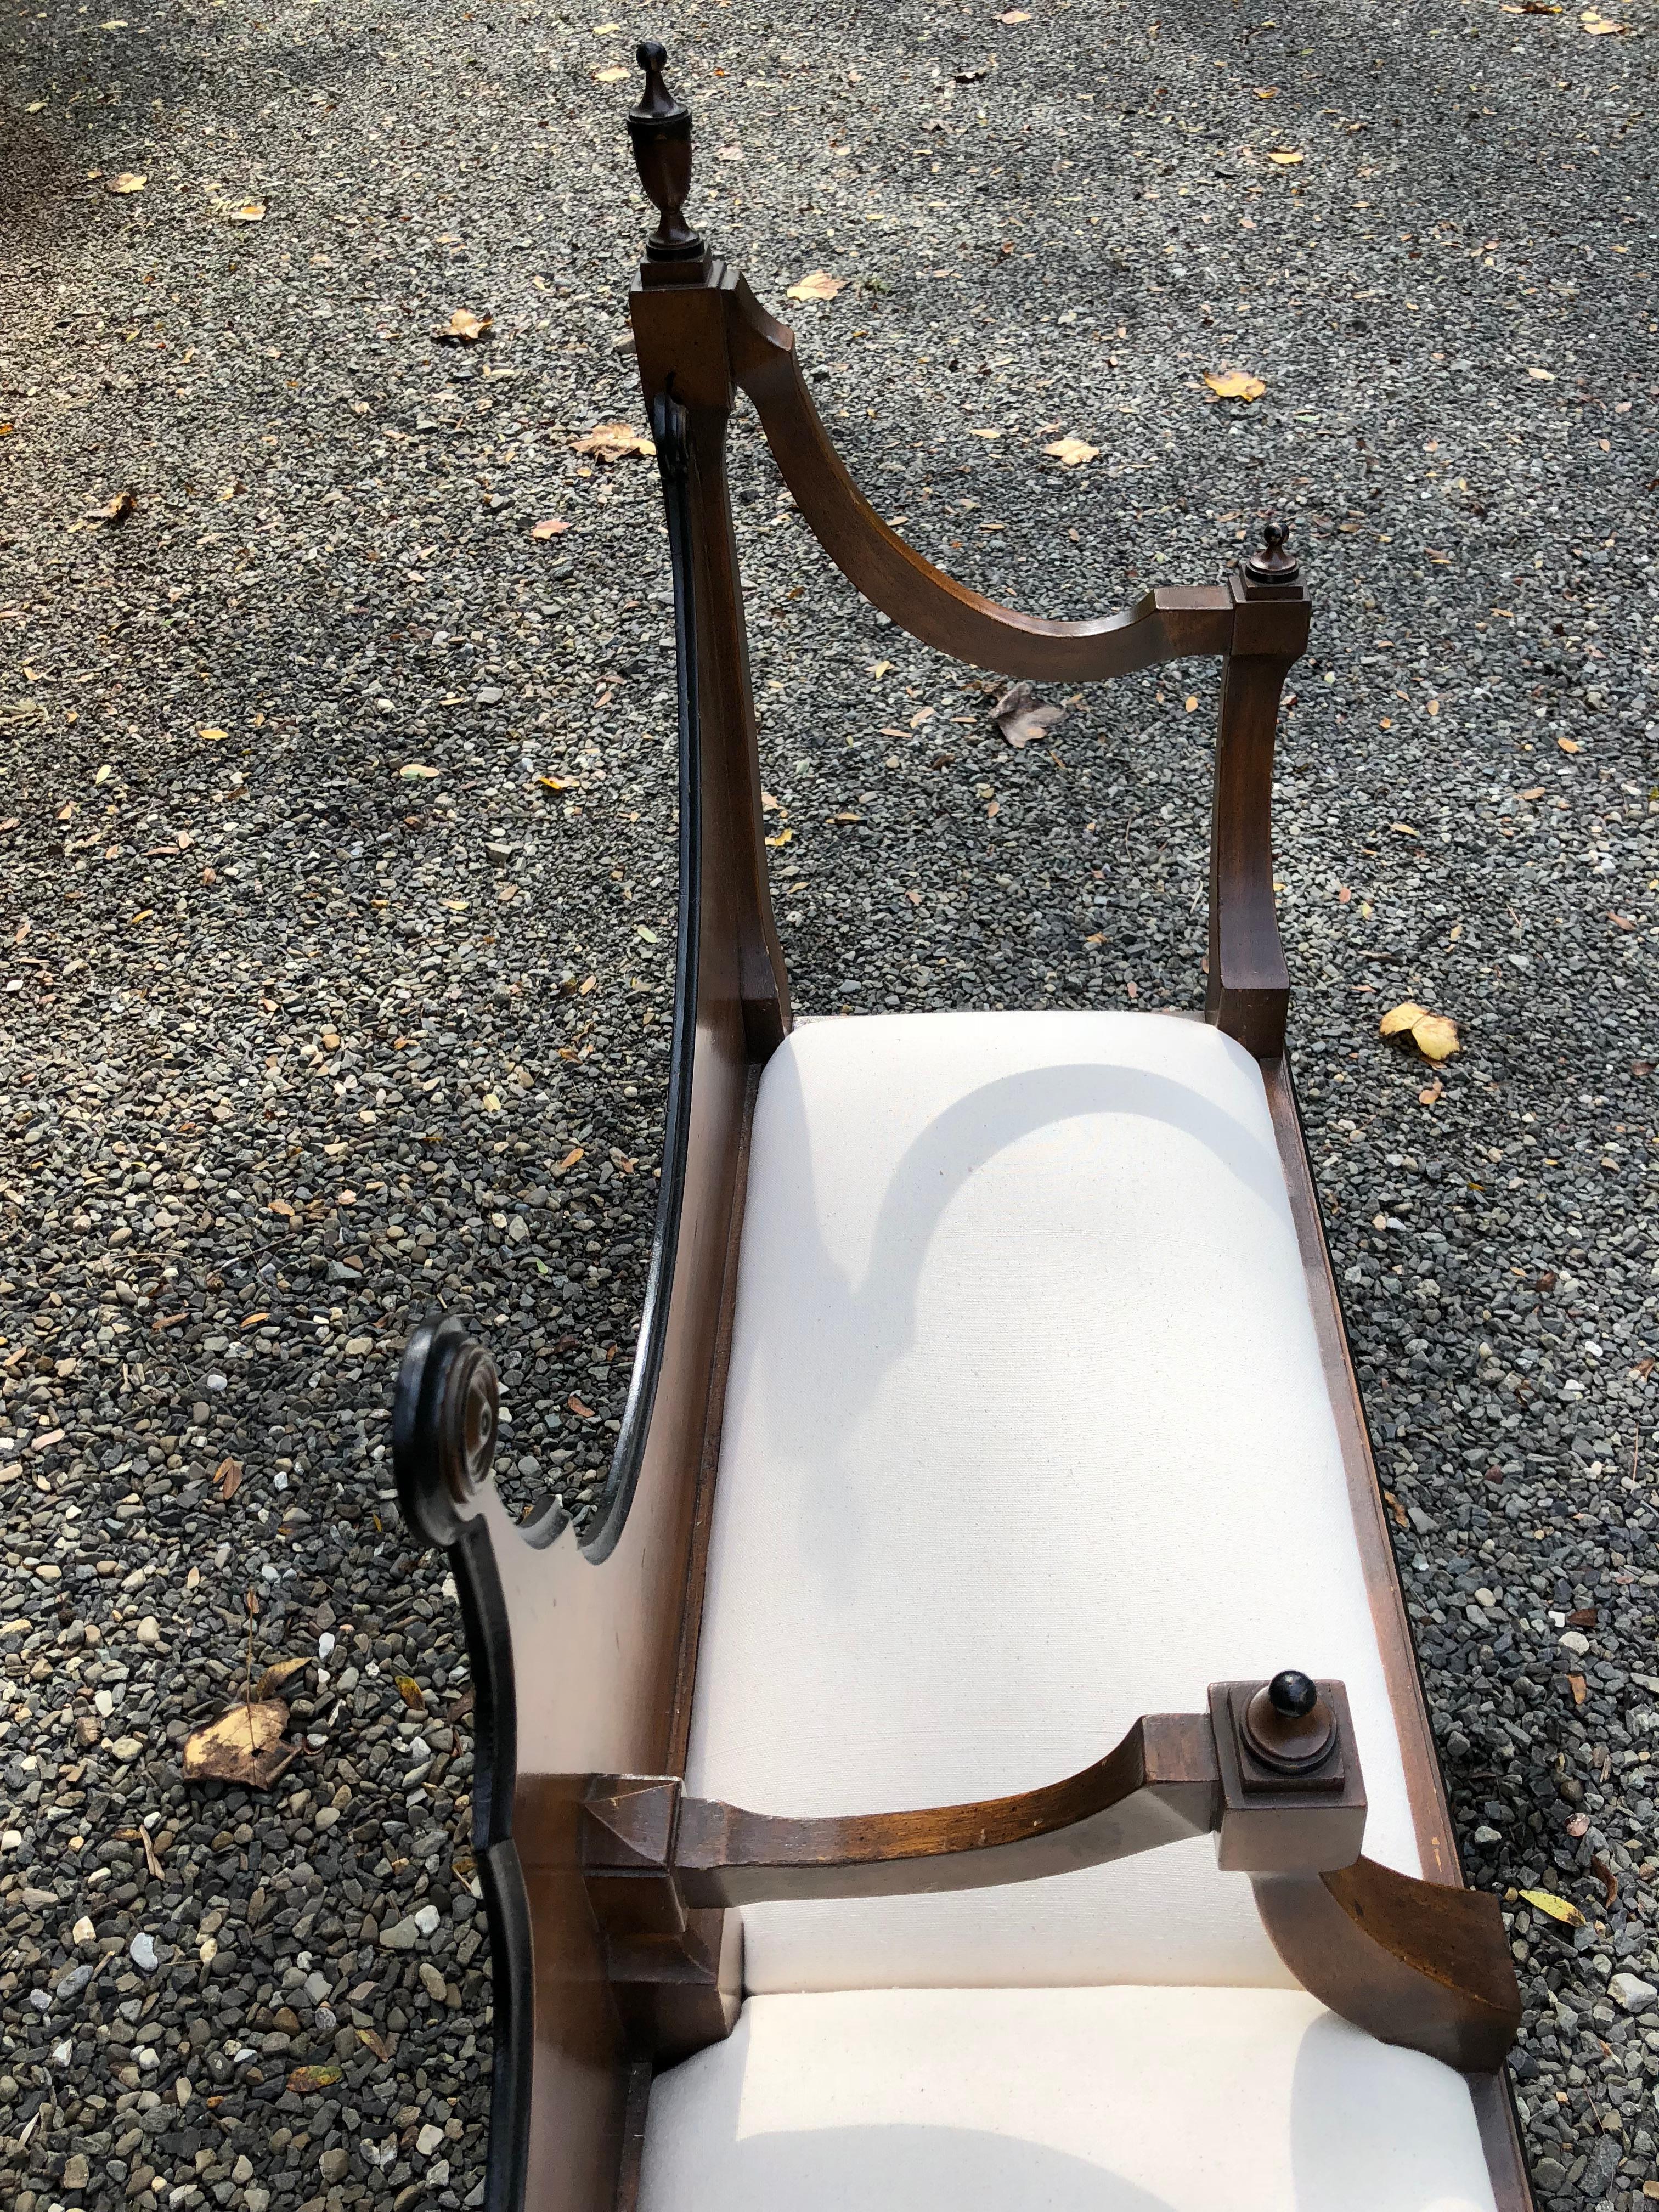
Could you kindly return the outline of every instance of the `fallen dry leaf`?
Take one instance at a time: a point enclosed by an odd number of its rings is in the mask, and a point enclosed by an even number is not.
[[[623,81],[631,74],[626,67],[620,65],[611,65],[595,73],[595,82],[608,85]]]
[[[289,1656],[274,1662],[264,1671],[254,1687],[253,1695],[256,1703],[273,1699],[290,1680],[312,1662],[306,1656]]]
[[[452,314],[449,323],[432,334],[434,342],[447,344],[472,344],[487,338],[493,329],[493,317],[482,316],[458,308]]]
[[[1555,374],[1540,366],[1529,366],[1527,371],[1528,376],[1534,380],[1549,381],[1556,380]]]
[[[1595,9],[1588,9],[1582,13],[1579,18],[1582,28],[1589,35],[1624,35],[1629,28],[1626,24],[1603,15]]]
[[[844,287],[844,282],[822,270],[815,270],[795,284],[787,288],[787,297],[798,301],[832,301]]]
[[[383,2038],[374,2029],[358,2029],[357,2033],[360,2041],[373,2052],[375,2057],[385,2063],[389,2057],[389,2049]]]
[[[1043,449],[1046,455],[1057,459],[1066,467],[1081,466],[1097,457],[1098,449],[1079,439],[1068,435],[1046,446]]]
[[[288,2091],[296,2094],[314,2094],[338,2083],[343,2078],[342,2068],[331,2064],[305,2064],[295,2068],[289,2073],[286,2085]]]
[[[106,179],[104,187],[106,192],[118,196],[131,196],[146,189],[148,180],[146,175],[128,172],[122,172]]]
[[[1262,380],[1241,371],[1225,370],[1218,372],[1206,372],[1202,381],[1218,397],[1224,398],[1239,398],[1250,403],[1263,395],[1267,387]]]
[[[240,223],[254,223],[264,220],[267,211],[265,204],[255,201],[250,201],[226,210],[227,220]]]
[[[569,526],[564,520],[556,518],[552,518],[536,523],[532,527],[530,533],[533,541],[544,542],[567,532]]]
[[[131,490],[122,490],[102,506],[88,509],[82,519],[88,523],[102,523],[112,526],[123,522],[136,508],[136,496]]]
[[[228,1457],[221,1462],[212,1479],[219,1489],[222,1499],[227,1502],[234,1495],[241,1482],[243,1475],[243,1462]]]
[[[624,458],[653,458],[655,453],[654,441],[641,434],[624,421],[600,424],[575,441],[574,450],[580,454],[592,454],[609,465]]]
[[[1267,157],[1270,162],[1281,167],[1295,166],[1302,163],[1306,156],[1300,151],[1287,149],[1269,150]]]
[[[212,1779],[260,1789],[270,1788],[298,1755],[297,1747],[281,1741],[289,1717],[289,1707],[281,1699],[236,1706],[217,1721],[189,1735],[183,1749],[183,1771],[186,1780]]]
[[[551,1171],[556,1177],[561,1177],[586,1157],[582,1147],[573,1147],[567,1155],[554,1165]]]
[[[1579,742],[1566,737],[1561,737],[1557,739],[1559,749],[1570,754],[1577,753],[1582,749]]]
[[[1426,1106],[1432,1106],[1443,1096],[1444,1086],[1437,1076],[1431,1083],[1418,1093],[1418,1103]]]
[[[1586,1924],[1583,1912],[1571,1902],[1541,1889],[1524,1889],[1518,1893],[1523,1900],[1551,1918],[1569,1926],[1581,1927]]]
[[[411,763],[404,765],[398,772],[400,780],[417,781],[432,780],[439,777],[440,770],[428,765],[416,763]]]
[[[1031,18],[1029,11],[1013,9],[999,15],[996,19],[1001,24],[1012,26],[1029,21]]]
[[[1014,749],[1022,749],[1029,743],[1040,738],[1065,718],[1065,709],[1058,705],[1039,703],[1034,689],[1029,682],[1016,683],[999,698],[990,712],[1004,738]]]
[[[595,1410],[586,1404],[573,1392],[567,1399],[568,1408],[580,1418],[589,1420],[596,1418]]]
[[[1412,1001],[1405,1001],[1385,1013],[1379,1024],[1379,1033],[1385,1037],[1407,1034],[1426,1058],[1439,1063],[1461,1048],[1459,1035],[1455,1023],[1448,1017],[1437,1015]]]
[[[395,1684],[406,1706],[410,1711],[417,1713],[425,1711],[425,1698],[420,1686],[413,1678],[406,1675],[396,1675],[394,1679]]]

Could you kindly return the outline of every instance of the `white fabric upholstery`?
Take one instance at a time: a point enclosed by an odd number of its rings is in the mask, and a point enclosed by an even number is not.
[[[1297,1992],[1143,1988],[881,1991],[750,1999],[732,2036],[658,2078],[651,2089],[639,2212],[1492,2212],[1493,2201],[1465,2081],[1434,2059],[1379,2045]]]
[[[1102,1756],[1141,1711],[1201,1710],[1209,1680],[1295,1666],[1347,1682],[1370,1801],[1366,1851],[1407,1873],[1420,1872],[1332,1417],[1262,1083],[1255,1061],[1212,1027],[1156,1015],[1060,1012],[914,1016],[817,1022],[796,1031],[766,1066],[757,1102],[687,1786],[757,1811],[809,1815],[902,1808],[1006,1794],[1052,1781]],[[1084,1874],[950,1896],[748,1908],[745,1983],[752,1991],[1133,1983],[1290,1986],[1241,1877],[1221,1875],[1206,1838]]]

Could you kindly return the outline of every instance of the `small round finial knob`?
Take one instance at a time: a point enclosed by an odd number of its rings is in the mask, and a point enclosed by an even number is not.
[[[1299,561],[1288,549],[1290,520],[1275,517],[1263,522],[1261,549],[1247,556],[1243,565],[1249,575],[1256,581],[1285,584],[1295,582],[1299,574]]]
[[[628,112],[627,122],[637,170],[647,195],[659,211],[660,221],[647,242],[647,258],[653,261],[696,260],[703,252],[702,240],[684,221],[681,210],[691,185],[691,113],[665,84],[665,50],[659,42],[647,39],[638,45],[635,56],[646,76],[640,100]]]
[[[1252,1697],[1244,1712],[1243,1733],[1249,1750],[1261,1763],[1288,1775],[1307,1771],[1325,1759],[1335,1739],[1335,1723],[1314,1680],[1298,1669],[1282,1670]]]
[[[1298,1670],[1286,1669],[1275,1675],[1267,1686],[1269,1701],[1276,1713],[1285,1718],[1301,1719],[1311,1712],[1318,1698],[1317,1688],[1311,1679]]]

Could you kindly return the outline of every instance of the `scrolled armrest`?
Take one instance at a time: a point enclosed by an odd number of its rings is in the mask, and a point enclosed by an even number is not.
[[[594,1777],[583,1807],[582,1856],[588,1891],[623,1981],[672,1984],[684,1957],[711,1958],[724,1908],[762,1903],[931,1893],[1036,1879],[1115,1861],[1200,1834],[1215,1833],[1220,1867],[1249,1875],[1267,1931],[1293,1973],[1332,2009],[1383,2040],[1419,2049],[1465,2069],[1496,2066],[1517,2030],[1520,2001],[1494,1900],[1395,1874],[1361,1857],[1367,1801],[1344,1686],[1286,1671],[1271,1680],[1212,1684],[1204,1714],[1143,1716],[1107,1757],[1061,1781],[1012,1796],[923,1810],[813,1818],[762,1814],[685,1794],[679,1778]],[[726,1990],[721,2033],[735,2016],[734,1991]]]

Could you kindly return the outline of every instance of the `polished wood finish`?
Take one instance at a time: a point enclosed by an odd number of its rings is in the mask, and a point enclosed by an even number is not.
[[[653,427],[667,423],[684,458],[686,562],[675,564],[677,615],[691,624],[701,843],[689,900],[696,957],[680,952],[690,1058],[686,1139],[662,1362],[635,1473],[612,1480],[598,1526],[580,1539],[556,1513],[515,1524],[489,1484],[476,1364],[468,1378],[453,1323],[416,1334],[400,1396],[399,1488],[412,1525],[450,1551],[479,1692],[475,1831],[495,1951],[498,2050],[487,2212],[612,2212],[636,2185],[650,2061],[728,2027],[738,1999],[731,1900],[842,1880],[919,1881],[1079,1846],[1192,1821],[1206,1791],[1210,1826],[1261,1805],[1209,1734],[1214,1780],[1202,1768],[1201,1717],[1152,1717],[1097,1767],[1023,1802],[794,1825],[683,1800],[683,1777],[738,1261],[748,1130],[760,1067],[791,1026],[787,986],[768,894],[755,725],[726,464],[726,430],[739,388],[752,398],[781,470],[809,525],[857,589],[925,643],[1004,674],[1071,684],[1211,653],[1224,659],[1212,830],[1209,1018],[1257,1056],[1274,1112],[1428,1882],[1364,1870],[1255,1874],[1265,1918],[1339,2012],[1435,2036],[1488,2068],[1508,2014],[1487,1900],[1465,1900],[1283,1048],[1289,982],[1273,912],[1270,815],[1274,727],[1284,677],[1306,644],[1310,605],[1279,530],[1220,585],[1157,588],[1133,608],[1082,623],[1053,623],[996,605],[927,562],[874,514],[837,457],[799,373],[793,339],[685,224],[691,121],[665,86],[660,48],[643,52],[647,87],[629,123],[642,179],[660,216],[631,302],[641,383]],[[1502,2079],[1487,2071],[1474,2087],[1500,2212],[1530,2212],[1524,2169]],[[677,1868],[671,1836],[697,1862]]]
[[[1362,1856],[1349,1867],[1316,1875],[1253,1877],[1258,1911],[1279,1955],[1303,1986],[1334,2012],[1384,2042],[1423,2051],[1463,2072],[1487,2073],[1501,2065],[1520,2028],[1522,2008],[1500,1905],[1489,1895],[1413,1880]]]

